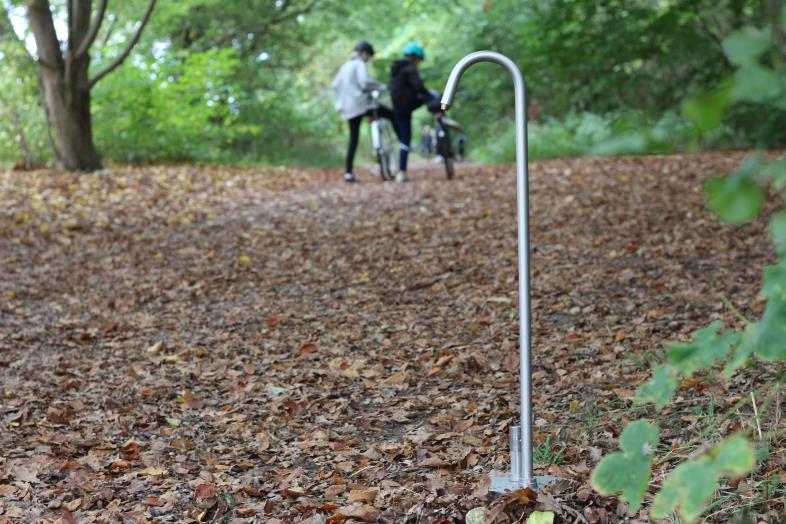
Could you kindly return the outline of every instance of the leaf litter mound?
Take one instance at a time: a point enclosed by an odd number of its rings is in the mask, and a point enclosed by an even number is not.
[[[716,318],[736,326],[739,320],[723,303],[727,296],[746,314],[756,315],[764,304],[757,296],[762,267],[774,259],[762,220],[743,228],[726,228],[703,209],[702,181],[735,168],[741,154],[538,161],[531,167],[532,289],[536,472],[565,478],[540,495],[525,489],[499,498],[488,493],[488,471],[508,469],[508,428],[518,420],[518,355],[515,184],[513,166],[462,166],[452,183],[438,170],[421,170],[414,184],[382,184],[367,176],[358,186],[345,186],[331,170],[188,167],[115,168],[97,174],[9,173],[0,174],[0,424],[0,522],[447,522],[460,522],[472,507],[487,506],[489,522],[512,522],[536,509],[556,512],[558,522],[622,522],[627,508],[613,497],[601,498],[588,487],[589,472],[604,453],[616,450],[618,433],[630,419],[654,414],[651,408],[631,407],[632,394],[662,355],[663,341],[680,339]],[[728,407],[773,375],[760,365],[725,383],[703,375],[682,383],[678,400],[663,412],[662,449],[686,445],[715,411]],[[753,478],[723,489],[729,507],[756,490],[756,482],[784,470],[783,446]],[[732,417],[716,433],[723,436],[740,428]],[[659,483],[671,465],[663,463],[652,473]]]

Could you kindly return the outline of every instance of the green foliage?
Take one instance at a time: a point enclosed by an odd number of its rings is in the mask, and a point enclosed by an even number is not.
[[[622,451],[606,455],[593,472],[591,482],[594,488],[600,493],[606,495],[618,492],[622,493],[621,497],[630,504],[630,514],[635,513],[640,506],[651,477],[651,456],[659,441],[659,432],[658,427],[641,420],[628,424],[620,438],[620,447]]]
[[[770,221],[770,231],[773,237],[776,251],[779,256],[783,260],[786,256],[786,211],[781,211],[774,214]],[[772,296],[769,294],[764,294],[764,296]]]
[[[543,512],[541,511],[533,511],[527,519],[526,524],[553,524],[555,517],[555,513],[550,511]]]
[[[732,33],[725,38],[722,44],[723,51],[732,64],[742,67],[755,63],[763,53],[771,47],[773,42],[769,31],[752,27],[747,27]]]
[[[703,512],[707,502],[714,494],[717,484],[721,477],[728,476],[736,477],[746,474],[754,468],[756,461],[754,448],[743,436],[736,435],[727,439],[707,453],[677,466],[666,479],[661,490],[652,503],[651,516],[655,518],[667,518],[671,512],[676,510],[688,522],[694,522]]]
[[[660,410],[670,401],[676,390],[679,382],[677,369],[673,365],[664,364],[656,367],[653,372],[653,378],[644,384],[638,389],[634,400],[638,404],[642,404],[650,402],[655,404],[656,408]]]
[[[683,101],[681,107],[683,115],[689,120],[694,123],[699,132],[706,132],[717,128],[722,124],[724,112],[731,100],[731,92],[733,85],[731,82],[726,82],[718,88],[704,93],[700,93],[689,96]]]
[[[652,378],[640,387],[635,396],[636,403],[653,402],[658,410],[666,406],[673,396],[680,378],[725,362],[724,376],[729,377],[752,357],[767,361],[786,361],[786,211],[774,213],[769,224],[779,262],[765,269],[761,294],[768,300],[761,319],[755,322],[747,321],[741,330],[725,330],[720,320],[694,332],[689,343],[669,343],[666,352],[668,363],[655,367]],[[682,105],[682,113],[692,124],[697,139],[714,130],[740,105],[759,104],[759,111],[768,112],[786,107],[786,75],[782,61],[768,58],[776,42],[770,30],[746,27],[728,35],[723,41],[723,52],[737,70],[716,88],[687,98]],[[680,464],[670,473],[653,501],[650,514],[654,518],[665,518],[675,511],[687,522],[695,522],[705,510],[722,477],[742,476],[755,468],[757,457],[754,448],[743,434],[726,438],[711,449]],[[705,186],[708,208],[727,223],[740,224],[754,220],[763,210],[766,194],[764,185],[770,183],[778,192],[786,189],[786,161],[767,162],[759,156],[751,156],[730,176],[710,179]],[[594,472],[593,478],[601,472],[607,477],[641,474],[641,465],[623,463],[616,452],[603,459]],[[595,487],[602,493],[621,492],[628,499],[623,483]],[[782,385],[779,379],[769,384],[770,395]]]
[[[635,400],[637,404],[654,403],[658,410],[662,409],[671,399],[677,387],[680,376],[689,375],[698,370],[710,368],[714,363],[727,357],[733,348],[739,343],[740,339],[745,337],[734,331],[723,331],[723,324],[718,320],[706,327],[695,331],[692,335],[692,341],[687,343],[671,343],[667,345],[667,358],[670,363],[659,365],[654,369],[652,378],[640,387],[636,393]]]
[[[707,207],[719,215],[721,219],[730,224],[739,224],[747,222],[756,217],[763,207],[765,198],[764,191],[746,176],[716,177],[711,179],[706,184],[705,189],[707,196]]]
[[[10,20],[0,8],[0,86],[0,166],[4,163],[13,163],[29,167],[49,159],[50,155],[47,139],[44,114],[38,104],[39,97],[35,65],[14,33]]]
[[[241,134],[254,132],[254,128],[234,125],[237,119],[233,104],[236,87],[233,80],[239,62],[230,49],[216,50],[186,54],[181,60],[170,62],[154,62],[120,69],[97,86],[94,96],[94,122],[99,147],[108,158],[130,162],[140,161],[221,160],[223,149]]]
[[[743,436],[737,435],[723,441],[708,452],[679,465],[670,473],[653,502],[650,514],[655,518],[665,518],[673,511],[678,511],[686,522],[693,522],[702,514],[722,477],[743,475],[754,468],[756,461],[754,449]],[[711,367],[717,361],[726,358],[735,345],[745,346],[748,336],[759,337],[758,331],[747,331],[742,335],[733,331],[723,331],[723,325],[717,321],[693,333],[690,343],[673,343],[667,346],[668,363],[656,366],[652,379],[640,387],[635,396],[636,403],[654,402],[658,410],[666,405],[675,392],[680,374],[689,375],[697,370]],[[642,442],[647,442],[647,421],[637,420],[630,424],[620,438],[620,446],[623,452],[607,455],[597,466],[592,477],[592,485],[601,494],[621,493],[623,499],[629,501],[631,515],[637,511],[650,479],[651,447],[641,448]],[[786,324],[785,320],[760,329],[769,336],[779,330],[785,341],[783,329]],[[772,347],[756,342],[758,347]]]
[[[197,0],[192,2],[160,2],[131,61],[100,83],[93,98],[97,102],[95,138],[108,161],[185,161],[337,163],[343,155],[347,133],[332,109],[330,82],[358,38],[370,39],[378,50],[370,69],[379,80],[387,80],[390,65],[407,41],[416,40],[424,45],[428,58],[420,67],[427,86],[440,90],[453,64],[468,51],[485,48],[507,53],[521,68],[528,83],[528,98],[538,104],[539,122],[530,127],[530,155],[532,159],[566,155],[668,152],[718,146],[782,146],[786,140],[779,130],[786,126],[786,99],[780,65],[773,58],[776,29],[750,29],[760,22],[765,0],[638,2],[619,0],[560,0],[523,3],[516,0],[422,0],[365,2],[350,0],[289,1],[285,2]],[[466,126],[471,155],[489,161],[510,161],[514,158],[512,117],[513,95],[510,80],[497,66],[486,64],[472,69],[463,80],[452,115]],[[34,90],[2,89],[25,117],[29,141],[45,145],[42,113]],[[134,25],[112,22],[101,30],[91,63],[98,68],[118,54]],[[113,7],[118,20],[135,20],[146,2],[133,0]],[[7,130],[0,148],[0,161],[10,159],[21,146]],[[17,77],[3,59],[0,63],[6,83]],[[717,43],[728,27],[746,27]],[[763,111],[758,103],[769,100],[778,110]],[[56,4],[56,16],[67,16],[62,4]],[[11,125],[0,117],[0,134]],[[197,69],[200,64],[207,68],[201,78]],[[431,118],[422,110],[416,118]],[[193,96],[201,88],[205,96]]]
[[[719,335],[718,331],[724,327],[720,321],[716,321],[708,326],[693,333],[693,342],[685,344],[681,343],[672,343],[667,348],[668,359],[677,370],[684,374],[690,374],[697,370],[711,366],[715,360],[725,358],[731,347],[738,339],[738,334],[731,332],[725,332]]]
[[[536,464],[561,464],[564,459],[562,453],[555,448],[550,436],[545,439],[545,441],[537,446],[533,451],[533,459]]]

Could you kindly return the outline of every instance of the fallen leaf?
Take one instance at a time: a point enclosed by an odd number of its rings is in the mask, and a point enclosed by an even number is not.
[[[140,472],[141,474],[154,477],[166,475],[167,473],[167,469],[158,467],[151,467],[146,468]]]
[[[379,491],[379,488],[373,488],[371,489],[359,489],[351,490],[347,498],[347,502],[351,503],[354,502],[364,502],[373,503]]]

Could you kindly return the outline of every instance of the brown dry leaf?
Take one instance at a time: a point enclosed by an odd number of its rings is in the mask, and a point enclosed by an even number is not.
[[[505,494],[505,497],[516,500],[519,503],[523,505],[528,505],[537,501],[538,495],[535,491],[529,488],[522,488]]]
[[[195,445],[192,441],[185,439],[173,439],[170,443],[172,447],[179,449],[188,450],[194,449]]]
[[[389,377],[382,381],[382,383],[392,385],[397,385],[402,384],[406,382],[408,378],[408,373],[403,369],[399,371],[389,376]]]
[[[80,506],[82,504],[82,500],[80,497],[69,502],[63,504],[63,507],[67,510],[72,512],[77,510]]]
[[[202,483],[197,486],[194,494],[195,504],[201,508],[209,508],[216,504],[218,496],[218,493],[215,485],[211,483]]]
[[[318,352],[318,348],[316,344],[310,343],[306,343],[301,346],[298,352],[300,359],[307,359],[316,357]]]
[[[144,498],[145,505],[157,507],[161,507],[167,504],[167,501],[162,498],[155,496],[149,496]]]
[[[440,467],[448,466],[447,462],[441,458],[437,456],[432,456],[425,459],[419,462],[419,465],[425,466]]]
[[[37,476],[38,472],[33,466],[29,465],[17,464],[18,465],[11,466],[9,470],[10,475],[15,479],[22,482],[37,483],[39,480]]]
[[[155,467],[151,466],[142,470],[140,473],[144,475],[155,477],[163,476],[167,474],[167,468]]]
[[[352,505],[339,507],[336,511],[336,515],[341,517],[358,519],[364,522],[377,522],[379,515],[379,510],[372,506],[365,504],[356,504],[358,503]]]
[[[351,490],[347,498],[347,502],[351,503],[356,502],[362,502],[373,503],[379,491],[379,488],[372,488],[370,489],[355,489]]]
[[[284,489],[281,493],[286,497],[292,498],[296,499],[297,498],[305,495],[306,491],[302,487],[296,486],[292,486]]]
[[[130,440],[123,445],[120,449],[122,459],[126,461],[134,461],[139,460],[139,456],[142,448],[140,444],[136,441]]]
[[[246,506],[239,506],[234,509],[236,515],[240,517],[251,517],[257,514],[256,509]]]
[[[153,356],[158,356],[161,351],[163,348],[163,341],[158,341],[148,347],[146,351],[148,355]]]
[[[338,484],[327,487],[324,491],[323,496],[332,498],[345,492],[347,488],[347,484]]]
[[[269,449],[271,443],[270,434],[264,431],[260,431],[262,432],[257,433],[258,451],[264,451]]]
[[[252,497],[259,498],[266,496],[267,492],[256,488],[251,486],[245,486],[240,490],[244,493]]]

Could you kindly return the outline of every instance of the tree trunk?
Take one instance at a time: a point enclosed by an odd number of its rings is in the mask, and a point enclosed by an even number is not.
[[[81,0],[69,5],[75,9],[69,11],[69,38],[68,47],[63,56],[54,26],[48,0],[29,0],[28,5],[28,15],[37,46],[38,64],[45,108],[49,124],[54,129],[57,156],[65,169],[72,170],[95,170],[102,166],[92,138],[92,126],[90,110],[90,83],[88,77],[89,53],[76,54],[76,49],[89,29],[90,0]]]
[[[91,171],[102,167],[93,140],[93,129],[90,114],[90,84],[87,74],[90,58],[88,53],[79,56],[73,51],[89,26],[90,2],[83,0],[77,4],[77,10],[69,18],[69,43],[64,57],[61,52],[48,0],[29,0],[27,11],[31,28],[35,37],[38,57],[38,66],[44,98],[44,105],[50,125],[54,128],[57,156],[65,169]]]
[[[85,72],[80,81],[67,81],[62,72],[43,67],[41,73],[45,104],[50,124],[54,130],[56,146],[59,159],[65,169],[72,170],[95,170],[101,168],[101,162],[93,142],[90,106],[90,92],[85,68]]]
[[[49,127],[55,130],[56,156],[67,170],[95,170],[101,167],[100,159],[93,142],[90,106],[90,89],[101,79],[123,63],[139,40],[155,6],[156,0],[149,0],[136,30],[125,47],[116,58],[89,79],[88,72],[90,59],[89,50],[96,38],[103,21],[108,0],[99,0],[94,19],[92,23],[93,0],[69,0],[67,4],[68,16],[68,35],[67,48],[63,51],[54,26],[49,0],[26,0],[27,12],[37,49],[37,60],[45,110]]]

